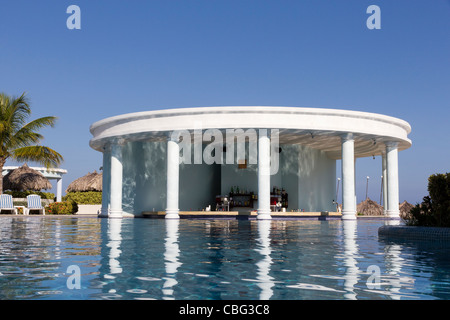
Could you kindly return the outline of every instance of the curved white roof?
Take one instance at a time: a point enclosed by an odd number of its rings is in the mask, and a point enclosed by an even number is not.
[[[170,109],[132,113],[112,117],[101,120],[91,125],[90,130],[93,136],[90,142],[90,146],[99,151],[103,151],[103,145],[115,139],[123,139],[133,141],[143,140],[154,141],[162,141],[166,139],[167,133],[175,130],[214,129],[233,129],[264,128],[280,130],[279,144],[300,144],[325,151],[330,158],[337,159],[341,158],[341,135],[349,132],[354,134],[355,142],[355,157],[362,157],[382,154],[385,149],[385,142],[394,141],[399,142],[399,151],[411,147],[411,142],[407,136],[411,131],[411,127],[406,121],[393,117],[372,113],[335,109],[313,108],[255,106],[231,106],[229,107],[207,107]]]

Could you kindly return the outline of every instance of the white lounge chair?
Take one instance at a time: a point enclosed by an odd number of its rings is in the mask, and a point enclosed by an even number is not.
[[[0,197],[0,213],[4,210],[10,211],[14,211],[17,216],[18,212],[17,208],[15,208],[13,204],[13,200],[12,195],[8,194],[1,194]]]
[[[27,207],[25,210],[26,214],[28,215],[31,210],[41,211],[44,216],[45,214],[45,210],[41,203],[41,197],[38,195],[28,195],[27,198]]]

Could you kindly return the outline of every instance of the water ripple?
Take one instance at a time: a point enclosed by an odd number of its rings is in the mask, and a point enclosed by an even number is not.
[[[361,221],[349,224],[339,221],[271,221],[263,223],[256,221],[202,221],[182,220],[171,223],[163,220],[143,219],[129,219],[117,220],[81,218],[60,218],[30,219],[19,217],[0,217],[0,299],[185,299],[385,299],[450,299],[450,247],[441,245],[436,247],[425,242],[407,242],[395,243],[378,239],[376,231],[383,221]],[[68,289],[67,280],[75,275],[67,271],[72,264],[80,268],[81,289]]]

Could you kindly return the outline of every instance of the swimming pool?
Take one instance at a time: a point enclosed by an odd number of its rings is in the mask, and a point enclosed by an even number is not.
[[[206,220],[122,219],[103,219],[83,217],[17,217],[0,217],[0,299],[109,299],[132,300],[136,299],[181,300],[251,300],[258,299],[289,300],[332,299],[450,299],[450,245],[438,242],[383,239],[378,237],[377,228],[389,222],[380,220],[343,221],[339,220],[319,221],[312,220],[272,221]]]

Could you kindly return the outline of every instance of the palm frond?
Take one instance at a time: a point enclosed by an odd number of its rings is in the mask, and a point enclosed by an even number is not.
[[[29,100],[24,92],[20,97],[13,97],[4,93],[0,93],[0,160],[4,162],[7,158],[11,157],[17,161],[22,162],[31,161],[39,163],[47,167],[52,167],[57,166],[63,161],[63,157],[56,151],[48,147],[36,145],[43,137],[38,131],[46,126],[54,127],[57,118],[52,116],[44,117],[31,121],[27,123],[28,119],[31,114],[31,110]],[[2,190],[1,181],[0,181],[0,194]]]
[[[26,93],[24,93],[19,97],[9,97],[4,94],[0,94],[0,95],[4,96],[0,100],[1,105],[0,110],[0,122],[8,123],[10,128],[14,131],[16,131],[21,127],[22,127],[31,113],[31,109],[30,107],[29,100],[26,96]]]
[[[49,126],[54,127],[57,118],[52,116],[47,116],[49,117],[44,117],[36,119],[32,121],[25,125],[21,128],[10,138],[8,143],[5,140],[5,144],[9,144],[10,148],[14,148],[23,147],[38,143],[43,137],[43,136],[36,131],[40,129]]]
[[[34,120],[30,122],[23,126],[23,128],[27,128],[29,130],[34,130],[32,131],[38,130],[47,126],[54,127],[55,124],[58,118],[54,116],[45,116],[47,117],[42,117]]]
[[[39,133],[27,130],[21,130],[21,131],[17,133],[13,136],[11,136],[4,140],[4,144],[7,149],[11,150],[15,148],[18,148],[28,146],[39,143],[40,140],[44,137]]]
[[[8,148],[11,143],[12,137],[26,122],[27,117],[31,114],[31,111],[28,99],[24,93],[19,97],[11,97],[3,93],[0,93],[0,144],[3,148]]]
[[[64,158],[59,153],[52,149],[48,147],[42,146],[27,146],[25,147],[17,148],[12,152],[11,157],[15,159],[16,161],[21,162],[32,161],[37,162],[43,165],[48,168],[53,167],[60,165]]]

